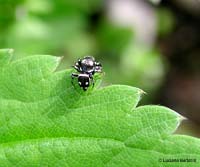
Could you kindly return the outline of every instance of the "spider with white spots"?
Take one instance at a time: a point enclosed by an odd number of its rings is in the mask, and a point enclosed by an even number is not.
[[[96,62],[94,58],[90,56],[87,56],[82,59],[78,59],[78,61],[72,67],[80,74],[74,73],[71,74],[72,80],[72,82],[75,77],[78,78],[78,83],[81,88],[85,91],[86,91],[91,84],[94,86],[94,81],[93,76],[96,72],[101,73],[102,71],[102,67],[101,63],[97,62]]]

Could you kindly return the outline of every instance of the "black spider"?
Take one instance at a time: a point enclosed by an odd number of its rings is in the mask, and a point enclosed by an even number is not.
[[[96,62],[94,58],[90,56],[87,56],[82,59],[78,59],[78,61],[73,66],[79,73],[80,74],[72,73],[71,76],[73,80],[75,77],[78,78],[78,82],[79,86],[83,88],[84,91],[86,91],[90,85],[92,83],[94,87],[94,83],[93,76],[96,72],[102,72],[102,67],[101,63],[97,62]]]

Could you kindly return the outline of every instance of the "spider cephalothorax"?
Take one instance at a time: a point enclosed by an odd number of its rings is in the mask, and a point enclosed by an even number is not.
[[[73,73],[71,75],[72,79],[76,77],[78,78],[78,82],[80,87],[82,87],[84,91],[86,91],[88,87],[89,87],[91,83],[94,85],[93,75],[97,72],[102,72],[102,65],[98,62],[96,62],[94,58],[90,56],[87,56],[82,59],[78,59],[78,60],[73,67],[79,72],[79,74]]]

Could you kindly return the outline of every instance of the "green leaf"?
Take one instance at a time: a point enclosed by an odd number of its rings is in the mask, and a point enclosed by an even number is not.
[[[128,86],[118,85],[113,85],[98,89],[90,89],[84,93],[76,84],[72,86],[70,74],[73,70],[56,71],[56,68],[59,64],[60,58],[47,55],[37,55],[10,62],[11,50],[0,50],[0,63],[1,67],[0,72],[0,167],[46,166],[89,167],[125,167],[148,166],[152,167],[161,166],[199,166],[200,154],[200,140],[192,137],[177,135],[172,135],[181,121],[182,117],[173,111],[165,107],[157,106],[148,106],[136,107],[143,93],[140,89]],[[162,162],[171,158],[185,159],[186,158],[196,159],[197,162]]]

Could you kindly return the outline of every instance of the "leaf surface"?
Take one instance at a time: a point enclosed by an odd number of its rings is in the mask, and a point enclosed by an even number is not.
[[[59,64],[60,58],[47,55],[38,55],[32,56],[11,62],[12,50],[6,49],[0,51],[0,63],[1,67],[0,72],[0,166],[5,167],[15,166],[19,167],[28,166],[40,166],[93,167],[111,167],[116,166],[121,167],[154,166],[181,166],[199,166],[200,154],[200,143],[199,139],[187,136],[176,135],[172,135],[181,121],[182,117],[173,111],[165,107],[152,105],[146,106],[136,107],[143,93],[140,89],[128,86],[120,85],[113,85],[98,89],[90,89],[85,92],[75,85],[71,84],[71,76],[72,70],[56,71],[56,68]],[[162,162],[170,158],[173,159],[196,159],[196,162]]]

